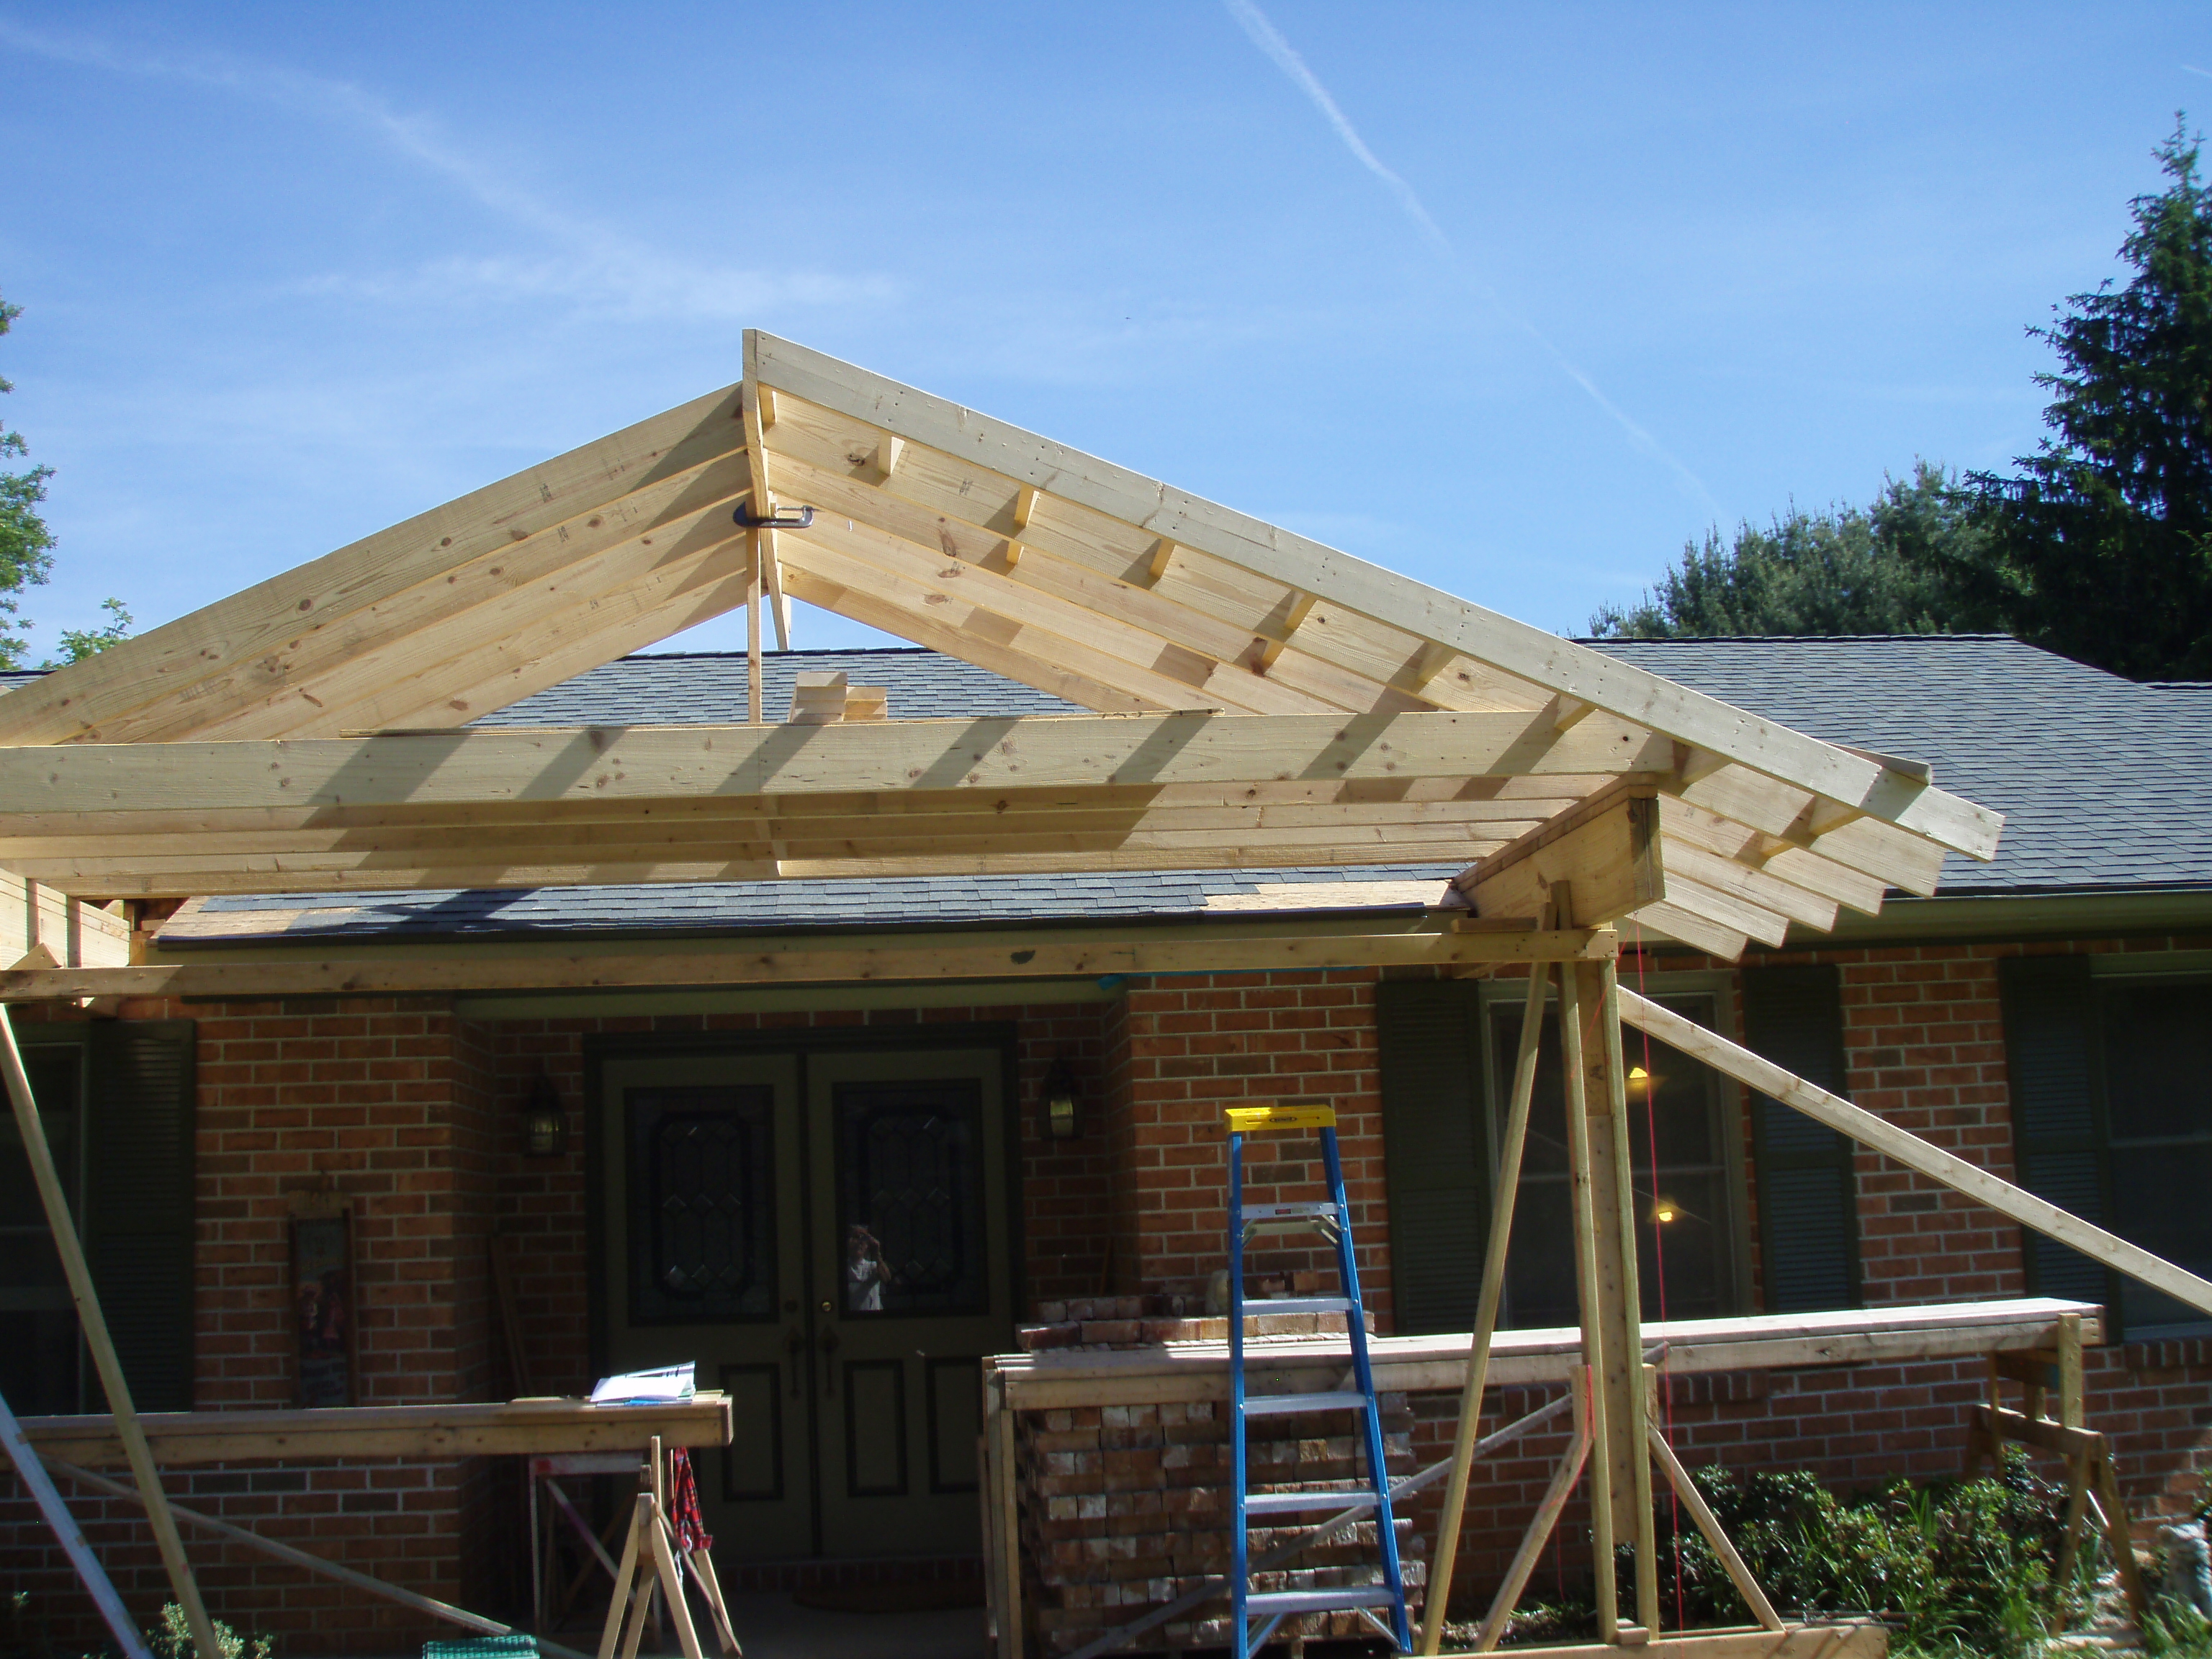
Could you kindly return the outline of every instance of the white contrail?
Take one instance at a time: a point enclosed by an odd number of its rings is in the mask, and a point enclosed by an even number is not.
[[[2209,78],[2212,78],[2212,72],[2191,64],[2183,64],[2179,65],[2185,71]]]
[[[1496,290],[1474,273],[1410,185],[1375,155],[1306,63],[1252,0],[1223,0],[1225,7],[1248,36],[1318,108],[1356,159],[1385,185],[1415,225],[1449,262],[1454,276],[1483,298],[1504,319],[1520,329],[1623,430],[1635,447],[1664,465],[1717,515],[1722,510],[1701,479],[1601,390],[1592,379],[1529,320],[1506,305]]]
[[[774,272],[702,264],[559,207],[532,192],[449,137],[430,117],[404,112],[360,86],[251,58],[211,52],[162,55],[86,36],[46,33],[0,16],[0,45],[55,61],[121,75],[177,81],[265,103],[307,118],[341,124],[442,179],[509,223],[555,245],[550,257],[525,252],[438,260],[399,277],[347,276],[312,279],[306,287],[402,301],[434,294],[490,293],[505,298],[559,297],[635,314],[726,319],[746,317],[763,305],[787,300],[823,303],[881,296],[889,286],[880,279],[801,272]]]

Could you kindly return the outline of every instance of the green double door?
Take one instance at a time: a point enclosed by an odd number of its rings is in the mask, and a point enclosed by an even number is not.
[[[608,1365],[618,1371],[693,1359],[700,1385],[732,1396],[735,1435],[729,1449],[699,1455],[700,1495],[723,1561],[969,1553],[979,1547],[975,1441],[980,1429],[979,1358],[1011,1346],[1014,1323],[1002,1053],[981,1048],[904,1051],[618,1053],[602,1060],[599,1123]]]

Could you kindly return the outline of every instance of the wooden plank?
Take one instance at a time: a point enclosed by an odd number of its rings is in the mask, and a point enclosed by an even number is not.
[[[1815,895],[1768,871],[1718,854],[1674,832],[1668,821],[1668,808],[1681,804],[1662,800],[1661,805],[1662,839],[1662,864],[1668,877],[1682,876],[1707,889],[1819,931],[1832,931],[1838,915],[1838,903]]]
[[[416,863],[482,863],[519,848],[543,859],[567,848],[574,858],[698,855],[747,844],[832,843],[849,850],[929,852],[964,845],[1005,850],[1060,844],[1067,837],[1094,836],[1102,844],[1174,845],[1179,840],[1231,842],[1267,832],[1396,833],[1413,840],[1433,831],[1446,859],[1471,842],[1502,845],[1545,820],[1523,800],[1495,800],[1170,806],[1031,806],[971,797],[965,811],[908,813],[826,806],[810,810],[661,813],[642,805],[629,812],[562,819],[485,811],[477,823],[441,823],[408,816],[345,826],[34,837],[0,836],[0,856],[21,869],[152,872],[236,856],[415,853]]]
[[[1780,947],[1787,939],[1788,919],[1674,872],[1668,872],[1665,902],[1672,908],[1699,917],[1714,926],[1745,934],[1771,946]]]
[[[904,981],[953,979],[1063,978],[1265,969],[1288,971],[1383,965],[1441,967],[1577,958],[1613,951],[1615,936],[1602,930],[1468,935],[1437,930],[1356,933],[1261,930],[1249,925],[1213,924],[1210,938],[1182,928],[1152,939],[1138,932],[1101,928],[1096,943],[1047,930],[915,935],[896,945],[792,945],[788,936],[731,942],[685,941],[680,948],[627,953],[571,947],[555,954],[520,954],[487,945],[425,957],[309,957],[297,951],[263,963],[222,959],[106,969],[58,969],[0,971],[0,1002],[99,995],[234,997],[389,994],[405,990],[502,990]]]
[[[1838,1367],[2033,1350],[2051,1341],[2056,1321],[2068,1311],[2082,1316],[2088,1340],[2099,1337],[2099,1310],[2093,1305],[2040,1297],[1994,1302],[1869,1308],[1821,1313],[1656,1322],[1644,1327],[1646,1355],[1660,1349],[1669,1374],[1688,1375],[1812,1366]],[[1228,1398],[1227,1343],[1176,1343],[1163,1350],[1006,1356],[997,1360],[1012,1409],[1025,1410]],[[1460,1393],[1467,1378],[1470,1338],[1464,1333],[1374,1339],[1370,1343],[1379,1390]],[[1498,1331],[1491,1360],[1492,1387],[1561,1383],[1580,1362],[1580,1332],[1572,1327]],[[1348,1362],[1346,1340],[1338,1337],[1248,1340],[1248,1358],[1254,1371],[1278,1378],[1339,1377]]]
[[[1112,516],[1399,629],[1711,750],[1780,780],[1895,822],[1980,859],[1993,856],[2001,817],[1913,779],[1544,631],[962,407],[757,331],[747,331],[748,361],[761,380]]]
[[[764,835],[781,823],[802,821],[825,825],[901,823],[923,834],[948,823],[995,821],[1016,810],[1030,823],[1103,822],[1145,816],[1164,825],[1200,827],[1224,813],[1263,815],[1276,822],[1329,823],[1340,812],[1358,822],[1439,820],[1538,823],[1577,803],[1589,779],[1438,778],[1406,780],[1279,780],[1213,784],[1103,785],[990,793],[960,789],[597,799],[141,811],[90,817],[29,812],[5,816],[0,859],[158,854],[187,835],[196,846],[228,850],[337,846],[346,832],[483,830],[496,834],[627,825],[753,824]]]
[[[508,588],[384,650],[359,656],[302,690],[302,700],[322,703],[289,713],[285,730],[251,729],[244,720],[210,738],[289,736],[335,737],[346,731],[396,726],[420,729],[457,727],[665,636],[672,611],[699,618],[735,608],[750,581],[751,556],[744,536],[730,524],[726,506],[717,504],[538,583]]]
[[[1577,922],[1598,926],[1666,897],[1654,787],[1626,782],[1600,793],[1471,866],[1453,880],[1454,888],[1468,896],[1480,917],[1540,915],[1559,884],[1571,883]]]
[[[1717,923],[1674,903],[1662,902],[1642,907],[1621,920],[1625,936],[1632,945],[1641,944],[1647,935],[1674,939],[1724,961],[1734,961],[1741,956],[1749,945],[1747,934]]]
[[[714,726],[516,729],[236,744],[89,744],[0,750],[0,801],[36,803],[41,813],[619,798],[921,789],[1008,789],[1146,783],[1638,772],[1648,770],[1656,738],[1594,718],[1559,734],[1537,714],[1419,713],[1382,716],[1161,714],[1136,719],[1066,716],[869,722],[811,728]]]
[[[507,544],[544,530],[739,447],[736,388],[729,386],[457,499],[49,675],[0,701],[0,744],[50,744],[90,739],[172,739],[198,732],[255,694],[236,677],[310,628],[384,600]]]
[[[1879,1623],[1790,1625],[1782,1631],[1703,1632],[1661,1637],[1632,1647],[1613,1644],[1545,1645],[1526,1650],[1544,1659],[1622,1659],[1623,1653],[1649,1653],[1661,1659],[1881,1659],[1888,1651],[1888,1630]]]
[[[105,909],[89,906],[52,886],[26,880],[17,874],[0,869],[0,956],[11,960],[35,948],[46,948],[63,966],[121,966],[129,962],[130,927],[126,919]]]
[[[737,533],[730,520],[730,504],[742,496],[745,471],[743,455],[724,455],[518,540],[510,541],[385,599],[325,619],[237,671],[225,686],[240,695],[229,711],[192,733],[210,739],[336,734],[349,726],[386,724],[386,708],[429,705],[438,712],[431,724],[455,725],[489,711],[463,692],[483,672],[471,666],[471,654],[498,643],[526,653],[536,647],[531,635],[560,639],[578,611],[617,602],[636,608],[632,583],[667,586],[670,564],[694,563]],[[388,690],[416,684],[427,676],[434,683],[412,693]]]
[[[732,1432],[728,1396],[704,1391],[690,1401],[651,1405],[595,1407],[568,1399],[421,1406],[146,1413],[138,1418],[155,1464],[174,1467],[234,1461],[311,1462],[356,1457],[437,1458],[574,1452],[641,1450],[656,1435],[671,1446],[708,1447],[728,1444]],[[40,1453],[94,1468],[125,1462],[115,1419],[105,1413],[24,1419],[24,1432]]]
[[[1761,1092],[2032,1229],[2202,1310],[2212,1313],[2212,1283],[2069,1213],[1996,1176],[1788,1073],[1779,1066],[1625,988],[1620,993],[1621,1018]]]

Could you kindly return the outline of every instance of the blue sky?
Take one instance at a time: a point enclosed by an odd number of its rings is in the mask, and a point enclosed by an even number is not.
[[[761,325],[1346,548],[1550,629],[1579,632],[1599,602],[1629,600],[1707,525],[1869,495],[1916,459],[2000,467],[2038,438],[2046,355],[2023,327],[2113,271],[2130,196],[2159,186],[2152,151],[2179,110],[2212,108],[2212,13],[2201,7],[1320,5],[1278,0],[1074,5],[380,6],[0,4],[0,137],[12,179],[0,227],[0,294],[26,312],[0,349],[6,419],[56,471],[47,517],[61,539],[52,585],[24,596],[38,653],[115,593],[149,626],[738,376],[743,328]],[[860,643],[869,630],[802,609],[799,645]],[[742,641],[735,616],[674,642],[714,649]]]

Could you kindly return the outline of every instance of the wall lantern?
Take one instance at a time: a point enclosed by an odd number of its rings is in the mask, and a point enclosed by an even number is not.
[[[1073,1071],[1064,1056],[1055,1058],[1047,1073],[1040,1094],[1046,1135],[1054,1139],[1073,1139],[1080,1132],[1079,1098]]]
[[[526,1152],[531,1157],[549,1158],[561,1156],[565,1150],[568,1114],[557,1087],[549,1075],[541,1071],[532,1085],[526,1109],[524,1126]]]

